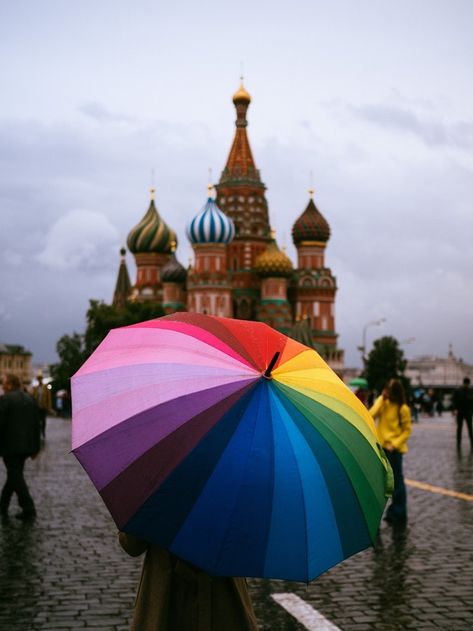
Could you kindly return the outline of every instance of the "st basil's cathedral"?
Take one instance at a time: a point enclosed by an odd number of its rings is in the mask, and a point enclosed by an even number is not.
[[[183,311],[261,321],[317,350],[334,369],[343,368],[343,350],[337,348],[337,335],[335,327],[335,311],[336,279],[325,263],[325,249],[330,236],[329,224],[314,203],[312,189],[306,208],[293,224],[292,236],[297,252],[297,268],[279,246],[269,223],[266,188],[256,167],[247,135],[247,113],[251,98],[242,83],[232,99],[236,110],[235,133],[229,155],[217,185],[209,187],[208,199],[203,207],[188,223],[187,236],[193,248],[194,259],[187,269],[176,258],[177,237],[172,228],[168,226],[157,210],[152,189],[150,205],[143,218],[128,234],[127,245],[135,260],[137,270],[135,284],[130,283],[123,249],[113,302],[118,307],[126,301],[153,301],[161,304],[166,314]]]

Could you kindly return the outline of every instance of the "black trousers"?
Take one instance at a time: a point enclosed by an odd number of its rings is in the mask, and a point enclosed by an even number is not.
[[[12,455],[8,456],[2,456],[6,467],[7,475],[6,481],[2,490],[0,498],[0,510],[7,510],[12,496],[16,493],[20,507],[27,513],[35,513],[35,506],[24,477],[24,467],[27,455]]]
[[[41,435],[43,439],[45,438],[46,428],[46,426],[47,410],[40,408],[40,421]]]
[[[461,447],[462,431],[463,425],[463,421],[467,422],[466,423],[468,434],[469,434],[470,444],[473,450],[473,442],[472,419],[472,414],[458,413],[456,418],[457,426],[457,431],[456,435],[457,447]]]
[[[391,465],[394,477],[394,487],[391,504],[389,506],[387,512],[387,516],[395,521],[403,521],[407,520],[407,496],[403,473],[403,454],[397,451],[392,451],[392,452],[385,450],[386,455]]]

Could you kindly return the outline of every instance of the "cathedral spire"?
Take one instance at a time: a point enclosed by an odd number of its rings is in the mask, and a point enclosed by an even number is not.
[[[131,284],[126,263],[126,248],[120,248],[120,264],[113,299],[113,307],[124,308],[131,292]]]
[[[235,230],[235,237],[227,246],[227,260],[238,286],[248,290],[248,296],[243,296],[246,290],[242,290],[241,301],[244,306],[240,309],[237,305],[236,317],[249,318],[253,315],[254,298],[248,275],[253,267],[256,257],[264,251],[270,239],[270,231],[267,201],[265,197],[265,187],[254,161],[247,134],[247,111],[251,101],[251,97],[241,81],[240,87],[232,98],[237,114],[233,141],[226,164],[216,187],[217,195],[216,203],[233,222]]]
[[[246,127],[247,125],[246,115],[249,105],[251,101],[251,97],[244,87],[243,84],[243,77],[240,77],[241,82],[238,90],[233,96],[233,102],[235,106],[237,115],[236,126],[239,127]]]
[[[233,96],[233,101],[236,111],[237,117],[235,123],[236,127],[235,134],[228,158],[220,182],[237,181],[248,180],[262,185],[258,171],[256,168],[249,142],[246,130],[248,124],[247,117],[247,111],[252,98],[243,86],[243,78],[241,78],[241,83],[239,88]]]

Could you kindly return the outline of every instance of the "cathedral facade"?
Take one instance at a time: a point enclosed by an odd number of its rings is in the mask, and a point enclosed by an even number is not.
[[[247,133],[247,114],[251,98],[242,83],[232,99],[236,110],[235,132],[229,155],[218,184],[209,187],[208,199],[200,212],[188,223],[187,236],[193,246],[194,258],[187,269],[176,259],[177,236],[157,211],[152,188],[150,205],[143,218],[128,234],[127,244],[136,261],[136,279],[133,286],[129,279],[123,250],[113,303],[120,307],[126,300],[137,301],[152,300],[161,303],[165,312],[187,311],[219,316],[262,321],[282,332],[316,349],[334,369],[343,367],[343,351],[338,349],[335,316],[336,279],[325,263],[325,249],[330,236],[330,227],[314,203],[313,190],[309,191],[309,200],[306,208],[293,224],[292,236],[297,252],[297,266],[279,247],[269,223],[268,206],[265,194],[266,188],[255,165]]]

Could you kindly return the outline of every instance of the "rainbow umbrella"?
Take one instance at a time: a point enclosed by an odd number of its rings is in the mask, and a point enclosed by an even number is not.
[[[72,379],[73,409],[72,444],[74,453],[94,483],[120,530],[161,546],[213,575],[263,577],[307,581],[373,543],[391,484],[391,470],[378,443],[375,426],[365,407],[314,351],[261,323],[183,313],[112,330]]]

